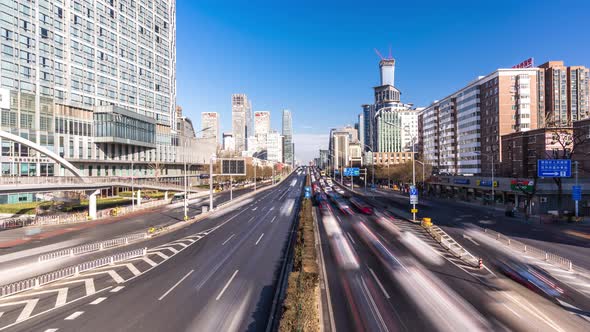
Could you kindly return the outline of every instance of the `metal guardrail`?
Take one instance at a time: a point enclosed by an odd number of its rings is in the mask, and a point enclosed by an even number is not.
[[[519,241],[510,238],[502,234],[489,229],[484,228],[484,233],[498,241],[510,247],[515,250],[525,253],[529,254],[535,257],[557,265],[566,270],[572,271],[574,268],[572,261],[560,256],[537,248],[523,243]]]
[[[64,268],[27,279],[0,286],[0,297],[4,297],[32,289],[63,279],[77,275],[82,272],[112,264],[133,258],[143,256],[147,254],[147,248],[142,248],[121,253],[87,262]]]
[[[35,218],[32,216],[18,216],[20,217],[16,217],[5,219],[1,221],[0,222],[0,230],[4,230],[8,229],[24,227],[28,226],[35,222]]]
[[[40,255],[38,259],[39,262],[43,262],[64,257],[73,256],[79,255],[91,252],[98,251],[119,246],[126,245],[133,242],[147,238],[147,233],[143,232],[141,233],[137,233],[131,234],[127,236],[99,242],[88,244],[66,249],[64,249]]]

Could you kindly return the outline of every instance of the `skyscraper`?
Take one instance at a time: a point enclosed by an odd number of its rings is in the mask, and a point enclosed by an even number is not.
[[[235,144],[235,151],[239,153],[247,149],[247,138],[249,135],[249,131],[251,128],[250,122],[251,114],[251,103],[245,94],[232,94],[232,131]]]
[[[202,134],[202,138],[214,138],[216,143],[220,143],[218,142],[219,136],[219,118],[217,112],[202,112],[201,120]]]
[[[282,112],[282,136],[284,137],[283,142],[283,162],[294,166],[294,146],[293,141],[292,116],[290,111],[285,108]]]
[[[177,131],[176,106],[176,1],[168,0],[132,4],[128,1],[37,1],[11,0],[0,5],[0,30],[2,34],[2,69],[0,73],[1,117],[0,129],[9,130],[60,155],[71,162],[85,175],[125,175],[130,173],[131,162],[135,162],[135,170],[141,170],[142,174],[150,174],[153,169],[147,164],[158,163],[171,175],[180,170],[174,163],[181,152],[180,141],[187,142],[195,137],[181,138]],[[68,175],[67,171],[52,159],[40,158],[41,153],[29,151],[9,140],[2,140],[2,146],[10,147],[11,156],[24,158],[7,169],[2,163],[2,174],[37,176]]]
[[[254,133],[256,136],[261,135],[267,135],[270,131],[270,112],[266,111],[256,111],[254,114]]]
[[[540,110],[542,114],[539,118],[540,126],[571,126],[573,122],[590,117],[589,95],[590,83],[589,85],[590,75],[589,69],[583,66],[565,66],[563,61],[550,61],[539,66],[540,70],[539,73],[540,77],[539,84],[544,84],[544,102],[544,109]]]

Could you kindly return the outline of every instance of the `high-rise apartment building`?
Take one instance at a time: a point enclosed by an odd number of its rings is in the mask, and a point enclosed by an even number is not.
[[[539,66],[540,83],[544,85],[544,89],[539,89],[545,93],[541,95],[544,99],[544,108],[541,109],[540,126],[554,127],[571,126],[573,122],[590,117],[589,95],[590,83],[590,74],[589,69],[583,66],[565,66],[563,61],[550,61]]]
[[[282,162],[283,154],[283,136],[279,132],[272,130],[266,135],[267,139],[266,144],[267,149],[266,160],[277,162]]]
[[[201,116],[202,138],[213,138],[217,143],[219,139],[219,117],[217,112],[202,112]]]
[[[363,151],[375,151],[376,145],[375,117],[376,113],[374,104],[366,104],[361,106],[363,110],[359,116],[359,139],[363,147]]]
[[[233,133],[229,133],[225,132],[227,133],[223,133],[223,150],[227,151],[228,152],[234,152],[235,150],[235,141],[233,137]]]
[[[232,94],[232,131],[235,142],[235,150],[239,153],[248,149],[247,144],[247,139],[252,133],[250,132],[251,128],[251,103],[245,94]]]
[[[492,171],[492,164],[499,164],[501,153],[500,137],[505,134],[537,128],[537,116],[539,112],[538,79],[539,68],[515,68],[513,69],[499,69],[484,77],[480,77],[461,89],[425,108],[421,113],[423,129],[421,146],[426,164],[432,165],[435,171],[444,174],[472,175],[477,174],[489,175]]]
[[[129,175],[132,162],[137,175],[149,175],[155,173],[151,164],[164,165],[164,172],[169,175],[179,173],[182,168],[176,164],[184,150],[194,150],[187,157],[198,163],[200,150],[195,137],[183,137],[176,128],[187,123],[176,118],[176,6],[173,0],[151,1],[120,0],[116,1],[12,0],[2,2],[0,9],[0,37],[1,50],[0,93],[2,97],[0,113],[0,129],[11,132],[53,151],[72,163],[85,175]],[[3,175],[42,176],[70,174],[63,167],[34,150],[4,139],[0,159]],[[19,162],[7,164],[14,157],[19,157]]]
[[[255,136],[262,135],[267,135],[270,131],[270,112],[266,111],[256,111],[254,114],[254,134]]]
[[[284,109],[282,112],[282,125],[283,147],[283,162],[290,165],[295,165],[294,156],[293,130],[292,125],[292,115],[290,110]]]

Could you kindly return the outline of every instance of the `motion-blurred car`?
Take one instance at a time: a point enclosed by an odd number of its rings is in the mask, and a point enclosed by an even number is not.
[[[558,286],[558,282],[552,277],[544,271],[532,265],[514,261],[504,261],[496,264],[499,270],[508,277],[518,282],[528,288],[539,293],[544,294],[549,297],[554,298],[561,297],[565,291]]]

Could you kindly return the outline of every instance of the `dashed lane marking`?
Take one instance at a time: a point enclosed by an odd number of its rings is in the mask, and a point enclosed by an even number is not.
[[[256,242],[255,245],[258,245],[259,241],[260,242],[264,235],[264,234],[263,232]]]
[[[228,281],[224,287],[221,291],[216,298],[216,301],[218,301],[222,296],[226,290],[237,274],[239,270],[236,270]]]
[[[58,328],[51,328],[44,331],[45,332],[55,332],[59,330]]]
[[[224,245],[232,239],[235,235],[236,234],[232,234],[231,236],[222,243],[222,245]]]
[[[73,320],[77,318],[83,314],[85,312],[83,311],[79,311],[72,313],[72,314],[65,318],[65,320]]]
[[[115,293],[118,292],[126,286],[118,286],[114,288],[109,292]]]
[[[99,304],[108,298],[106,297],[100,297],[98,298],[88,304],[92,305],[95,305]]]
[[[270,222],[271,223],[273,223],[276,218],[276,216],[274,216]]]
[[[194,270],[192,270],[190,271],[176,283],[167,291],[161,296],[157,299],[160,301],[164,298],[177,287],[177,286],[194,272]]]

